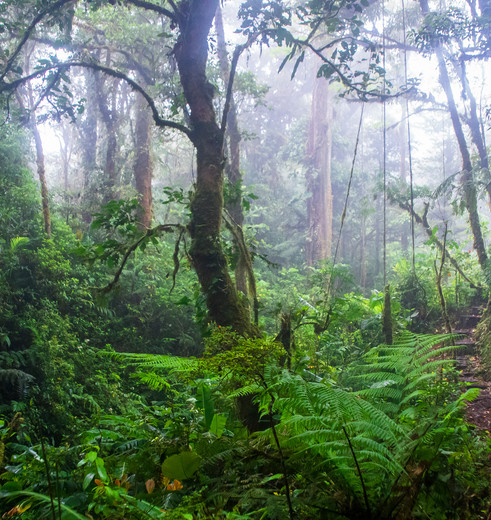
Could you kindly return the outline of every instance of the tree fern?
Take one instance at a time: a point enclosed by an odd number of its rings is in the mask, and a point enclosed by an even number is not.
[[[371,401],[377,401],[388,414],[394,416],[415,399],[421,397],[423,386],[432,384],[442,377],[442,371],[446,367],[451,368],[455,363],[453,359],[444,357],[461,347],[451,344],[458,336],[446,334],[432,335],[419,335],[405,331],[395,340],[394,345],[381,345],[372,349],[365,355],[362,363],[353,368],[350,380],[358,389],[357,394]]]
[[[376,501],[378,496],[376,490],[404,470],[396,455],[395,445],[407,442],[406,434],[402,427],[377,408],[354,393],[323,383],[305,381],[301,376],[284,371],[269,383],[269,392],[274,394],[274,410],[282,415],[281,421],[277,429],[281,438],[281,444],[290,454],[290,464],[307,460],[312,470],[325,472],[338,488],[356,500],[362,509],[370,511],[372,502]]]

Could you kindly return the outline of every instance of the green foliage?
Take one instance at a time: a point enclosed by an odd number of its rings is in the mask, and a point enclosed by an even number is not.
[[[424,53],[430,53],[437,44],[448,44],[454,41],[462,42],[468,40],[473,40],[478,48],[483,52],[489,48],[488,23],[485,17],[469,17],[464,10],[453,6],[443,11],[433,12],[428,14],[425,18],[424,23],[419,30],[412,30],[411,35],[416,46]]]
[[[465,401],[474,399],[479,391],[473,389],[462,395],[452,381],[452,373],[443,369],[454,361],[440,357],[456,348],[435,345],[453,339],[448,336],[421,336],[405,333],[391,346],[380,346],[367,353],[365,365],[355,364],[343,381],[360,382],[366,388],[347,390],[333,386],[332,382],[312,381],[285,371],[267,370],[268,391],[262,395],[262,409],[267,412],[272,394],[275,412],[282,415],[277,429],[281,434],[282,448],[288,452],[294,485],[299,486],[295,494],[299,506],[307,499],[313,508],[336,510],[347,517],[395,518],[403,508],[419,506],[405,504],[404,495],[410,491],[423,500],[442,492],[441,488],[412,479],[411,473],[416,465],[429,474],[446,460],[448,452],[460,449],[468,434],[461,417]],[[302,481],[308,477],[309,487],[302,487]],[[312,467],[318,476],[313,484]],[[456,490],[448,488],[445,493],[450,494]]]
[[[204,367],[212,372],[225,378],[231,377],[231,383],[259,382],[267,365],[273,362],[278,362],[286,354],[282,345],[268,339],[246,338],[230,330],[217,326],[206,340],[204,356]]]

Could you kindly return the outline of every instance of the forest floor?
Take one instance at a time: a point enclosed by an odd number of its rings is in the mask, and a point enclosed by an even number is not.
[[[483,369],[481,359],[478,352],[474,335],[477,324],[483,311],[483,307],[473,307],[465,313],[459,316],[456,321],[458,325],[454,332],[462,335],[462,339],[455,343],[464,347],[456,353],[457,367],[461,372],[460,378],[462,382],[467,383],[467,388],[479,388],[481,391],[479,395],[475,400],[468,404],[466,414],[468,422],[480,430],[488,432],[488,436],[491,431],[491,382],[487,380],[483,377]]]

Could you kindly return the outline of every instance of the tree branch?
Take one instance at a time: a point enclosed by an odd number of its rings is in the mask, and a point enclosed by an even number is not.
[[[165,8],[147,1],[143,0],[127,0],[129,3],[142,8],[146,10],[150,10],[162,15],[168,18],[177,23],[176,17],[174,13]]]
[[[229,78],[227,86],[226,98],[223,111],[221,125],[221,131],[225,132],[227,121],[229,111],[232,99],[233,91],[233,83],[235,78],[236,70],[239,58],[243,51],[247,48],[254,42],[258,35],[256,34],[250,36],[247,42],[241,45],[236,46],[233,55],[231,63],[230,72]]]
[[[398,97],[412,91],[414,87],[392,94],[384,94],[377,92],[364,90],[358,87],[353,83],[349,79],[336,64],[324,56],[321,51],[320,51],[309,42],[298,40],[294,40],[298,45],[307,47],[325,63],[331,67],[341,80],[343,84],[356,92],[364,98],[368,96],[376,97],[382,100],[384,100]]]
[[[422,217],[407,204],[401,201],[397,201],[400,208],[405,210],[412,215],[414,219],[418,224],[422,225],[426,232],[429,238],[433,238],[435,243],[443,255],[444,251],[446,257],[465,281],[469,283],[470,287],[474,289],[480,289],[480,287],[473,283],[465,274],[460,267],[457,262],[450,254],[439,239],[433,236],[432,230],[427,219],[427,215],[429,208],[429,204],[425,202],[425,207],[423,215]]]
[[[143,96],[150,108],[156,125],[160,127],[166,127],[178,130],[186,134],[189,139],[194,143],[194,137],[190,129],[183,125],[183,124],[161,118],[154,101],[150,95],[134,80],[125,74],[114,69],[96,63],[80,61],[72,61],[59,64],[55,64],[36,71],[28,75],[8,83],[0,81],[0,93],[13,91],[23,84],[52,70],[64,71],[74,67],[78,67],[89,68],[93,70],[100,71],[110,76],[123,80],[130,85],[132,89],[138,92]]]
[[[172,232],[174,228],[182,228],[181,224],[163,224],[147,230],[136,242],[129,247],[124,256],[120,266],[115,274],[113,279],[108,285],[103,288],[99,289],[101,292],[106,293],[110,292],[117,283],[131,254],[137,249],[144,240],[148,238],[161,232]]]

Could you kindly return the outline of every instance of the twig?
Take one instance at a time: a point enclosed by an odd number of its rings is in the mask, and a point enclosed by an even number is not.
[[[362,487],[364,500],[366,509],[368,515],[368,519],[372,518],[371,517],[371,513],[369,501],[365,483],[363,477],[354,449],[352,445],[350,437],[348,435],[344,425],[343,424],[342,429],[346,438],[351,452],[355,463]]]
[[[269,418],[271,427],[275,441],[280,457],[281,464],[284,478],[286,497],[288,505],[289,510],[289,514],[290,520],[294,520],[295,516],[291,500],[291,494],[288,479],[288,475],[283,452],[281,447],[274,423],[273,418],[273,410],[275,399],[273,395],[268,391],[269,396],[270,394],[271,400],[269,406]]]
[[[104,293],[109,293],[117,283],[131,254],[137,249],[144,240],[160,232],[172,232],[174,228],[179,228],[183,227],[179,224],[163,224],[147,230],[136,242],[129,247],[124,256],[121,264],[114,276],[113,280],[109,284],[103,288],[98,290]]]
[[[41,439],[41,445],[43,457],[44,461],[48,485],[48,489],[50,500],[51,506],[52,520],[56,520],[56,512],[54,503],[53,490],[50,474],[49,464],[48,463],[46,451],[44,441],[44,439]]]

